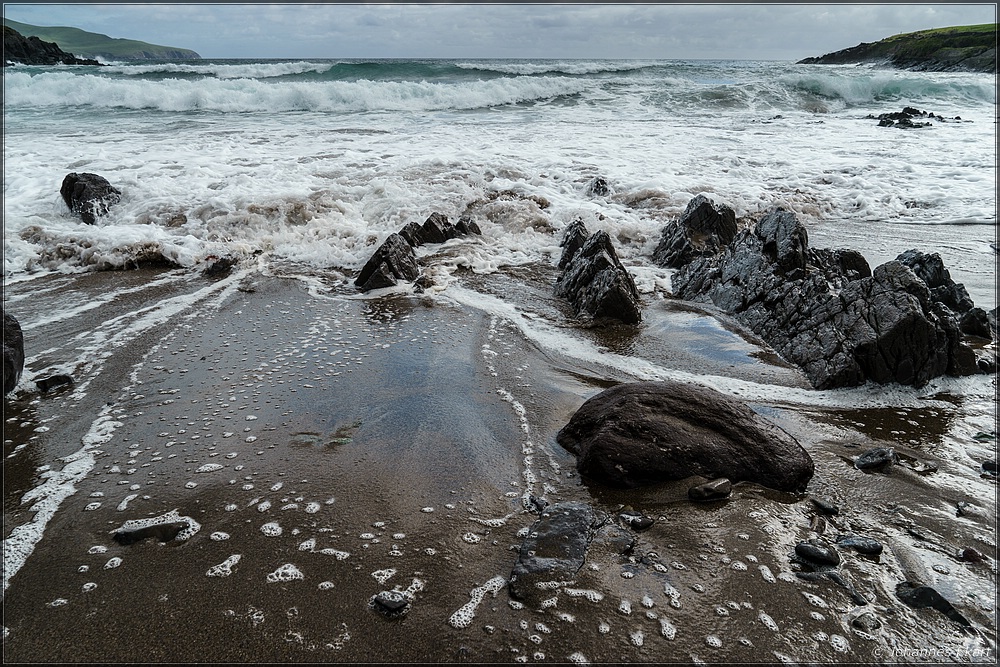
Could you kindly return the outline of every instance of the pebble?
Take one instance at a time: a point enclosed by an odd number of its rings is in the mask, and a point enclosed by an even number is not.
[[[840,562],[840,557],[835,548],[825,541],[818,539],[812,539],[796,544],[795,549],[796,555],[808,561],[825,565],[838,565]]]
[[[714,501],[726,498],[731,495],[732,485],[729,479],[725,478],[718,478],[708,482],[689,488],[688,493],[689,499],[698,502]]]
[[[863,453],[856,458],[854,464],[857,469],[862,470],[884,470],[899,460],[893,448],[873,448]]]
[[[838,506],[827,499],[812,497],[811,500],[814,505],[819,512],[824,515],[838,515],[840,511]]]
[[[843,535],[837,538],[837,544],[852,548],[860,553],[868,555],[878,555],[882,553],[883,549],[883,545],[874,539],[861,536],[853,535]]]

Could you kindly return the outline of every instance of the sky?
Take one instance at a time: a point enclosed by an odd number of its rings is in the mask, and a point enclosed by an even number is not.
[[[901,33],[938,27],[996,22],[997,3],[894,4],[618,3],[479,4],[480,3],[320,3],[310,4],[186,3],[180,4],[4,3],[4,18],[35,25],[73,27],[117,37],[194,50],[204,58],[555,58],[800,60]]]

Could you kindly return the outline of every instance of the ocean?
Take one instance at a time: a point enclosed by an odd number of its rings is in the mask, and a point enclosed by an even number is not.
[[[552,440],[572,402],[620,380],[675,379],[699,383],[747,400],[802,439],[826,428],[807,448],[825,465],[844,459],[846,440],[875,442],[937,461],[939,472],[915,484],[926,497],[898,501],[918,522],[930,515],[949,543],[996,555],[994,479],[979,476],[982,461],[996,458],[996,377],[941,378],[920,389],[888,385],[817,392],[781,362],[769,362],[764,344],[706,317],[669,308],[671,272],[650,261],[663,229],[698,194],[710,195],[750,222],[777,205],[793,211],[808,230],[810,246],[859,250],[874,267],[912,248],[939,255],[979,308],[996,309],[997,136],[995,76],[747,61],[501,60],[261,60],[112,63],[103,67],[10,67],[4,69],[4,307],[24,328],[27,361],[19,386],[5,403],[5,459],[4,532],[5,647],[32,633],[30,621],[11,620],[18,588],[56,522],[75,522],[95,501],[83,491],[125,463],[130,409],[150,423],[198,418],[206,413],[140,386],[174,370],[166,350],[229,353],[227,339],[243,351],[223,370],[190,371],[207,385],[198,397],[237,405],[250,395],[223,381],[252,372],[262,403],[277,369],[303,368],[297,379],[270,385],[275,402],[306,415],[312,410],[300,393],[341,379],[339,366],[322,378],[294,360],[331,357],[360,366],[392,346],[466,349],[503,402],[516,433],[535,435],[515,447],[511,499],[503,521],[466,527],[527,527],[532,516],[511,520],[519,494],[587,496],[586,486],[564,474],[573,464]],[[699,630],[677,659],[872,658],[871,645],[952,651],[995,646],[995,558],[977,571],[955,561],[941,546],[917,559],[948,595],[976,597],[974,622],[985,644],[947,634],[924,637],[915,620],[879,640],[854,636],[845,611],[841,630],[799,629],[781,647],[711,628],[750,602],[738,599],[692,624]],[[638,335],[606,335],[568,322],[547,291],[565,227],[576,219],[610,234],[647,307]],[[352,279],[388,235],[437,211],[453,221],[471,211],[483,234],[417,251],[432,286],[418,295],[409,285],[361,295]],[[627,627],[611,626],[620,643],[603,655],[597,645],[608,619],[550,650],[548,659],[662,660],[638,627],[638,611]],[[420,411],[419,398],[397,389],[406,373],[467,388],[468,379],[445,349],[435,363],[396,360],[364,386]],[[95,225],[84,225],[59,197],[61,181],[69,172],[99,173],[124,194]],[[288,660],[290,648],[380,650],[345,618],[343,629],[300,628],[260,654]],[[178,473],[176,488],[157,504],[125,481],[132,499],[105,503],[103,529],[130,518],[129,501],[150,517],[177,508],[193,514],[194,476]],[[241,327],[238,300],[279,278],[303,286],[306,301],[275,302]],[[886,489],[833,472],[817,476],[822,490],[845,501],[863,490],[880,511],[902,513]],[[874,117],[906,106],[934,113],[931,128],[880,127]],[[458,580],[462,596],[436,602],[453,611],[485,595],[485,576]],[[544,660],[549,626],[505,655]],[[73,387],[47,396],[34,382],[55,373],[73,376]],[[239,260],[231,276],[211,282],[201,272],[222,256]],[[228,612],[256,633],[254,606],[227,600]],[[413,567],[396,581],[418,598],[426,582]],[[467,407],[444,409],[455,429],[477,420]],[[980,519],[953,519],[958,501],[986,508]],[[471,454],[481,471],[498,455],[481,441]],[[302,573],[275,560],[268,570],[286,584]],[[836,615],[807,596],[802,619]],[[442,646],[465,646],[462,627],[451,625]],[[425,471],[459,487],[461,474],[432,466]],[[643,598],[652,635],[670,634]],[[377,432],[384,440],[409,429],[404,418]],[[856,525],[885,525],[885,516],[869,508]],[[587,186],[600,176],[611,189],[605,197],[592,195]],[[262,486],[246,511],[263,521]],[[38,621],[71,598],[53,593]],[[569,594],[559,604],[589,605],[594,596]],[[279,338],[265,360],[249,348]],[[256,431],[242,439],[249,452],[257,439],[277,436]],[[434,660],[460,659],[420,643]],[[493,600],[493,613],[528,614]],[[340,424],[339,441],[365,436]],[[824,648],[796,654],[800,638]],[[449,312],[443,325],[419,308]],[[97,641],[90,657],[102,660],[108,647]],[[463,550],[486,536],[466,533]],[[157,450],[146,465],[167,466]],[[489,629],[481,644],[502,645]],[[460,654],[493,660],[497,652]],[[490,416],[481,428],[504,429]],[[298,439],[323,431],[313,423]],[[133,432],[137,452],[148,443]]]

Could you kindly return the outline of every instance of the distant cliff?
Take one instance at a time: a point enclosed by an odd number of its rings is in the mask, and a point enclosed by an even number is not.
[[[37,36],[25,37],[5,24],[3,28],[3,45],[4,67],[12,64],[41,65],[54,65],[58,64],[75,65],[100,65],[99,61],[76,58],[73,53],[66,53],[54,43],[42,41]]]
[[[42,40],[56,43],[61,49],[82,57],[99,59],[107,61],[200,59],[200,55],[194,51],[177,47],[156,45],[136,40],[115,38],[70,27],[55,27],[35,26],[14,21],[4,18],[3,26],[12,28],[27,38],[36,37]]]
[[[854,47],[821,56],[801,60],[799,64],[840,64],[867,63],[884,64],[903,69],[926,71],[953,71],[996,72],[997,23],[980,25],[949,27],[897,35],[874,43],[862,43]]]

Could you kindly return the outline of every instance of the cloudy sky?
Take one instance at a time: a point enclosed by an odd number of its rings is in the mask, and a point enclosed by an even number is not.
[[[586,3],[493,4],[451,3],[183,4],[73,4],[5,3],[4,17],[35,25],[75,27],[116,37],[136,39],[156,44],[193,49],[205,58],[642,58],[658,59],[693,58],[799,60],[900,33],[937,27],[996,22],[996,3],[943,4],[672,4]]]

